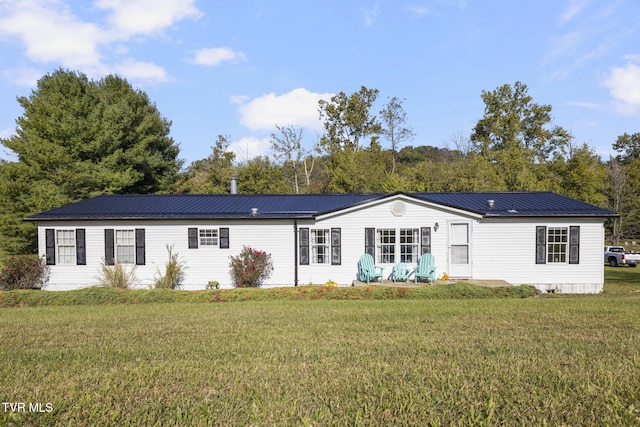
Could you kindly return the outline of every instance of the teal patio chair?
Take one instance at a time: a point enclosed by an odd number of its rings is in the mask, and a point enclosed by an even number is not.
[[[380,282],[383,283],[383,267],[375,266],[373,257],[369,254],[365,253],[361,257],[358,264],[359,280],[365,282],[369,284],[370,281],[380,279]]]
[[[419,258],[418,263],[416,267],[413,272],[414,276],[414,283],[416,283],[421,279],[425,279],[429,280],[432,285],[435,281],[435,260],[434,256],[430,253],[425,253]]]
[[[410,274],[410,270],[407,267],[405,263],[401,262],[394,265],[392,272],[392,279],[395,284],[398,280],[399,280],[407,282]]]

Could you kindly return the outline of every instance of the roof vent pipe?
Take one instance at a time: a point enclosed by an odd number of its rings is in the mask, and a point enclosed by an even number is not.
[[[256,207],[252,208],[251,209],[251,216],[256,217],[258,214],[258,208],[254,208]]]
[[[237,178],[235,175],[230,177],[230,193],[233,194],[237,194]]]
[[[495,201],[496,200],[490,199],[486,202],[488,202],[488,207],[491,209],[495,208],[494,207]]]

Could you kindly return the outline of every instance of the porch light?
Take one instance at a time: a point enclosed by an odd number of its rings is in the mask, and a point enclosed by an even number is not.
[[[434,226],[434,231],[437,232],[439,228],[439,224],[436,222]]]

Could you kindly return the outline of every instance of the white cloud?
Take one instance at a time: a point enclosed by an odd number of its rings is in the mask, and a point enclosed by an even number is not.
[[[132,58],[127,58],[121,63],[115,65],[114,68],[117,74],[124,76],[129,80],[147,81],[164,82],[168,80],[166,72],[163,68],[153,63],[138,61]]]
[[[586,6],[585,1],[576,0],[571,1],[566,9],[560,18],[560,26],[568,23],[581,14]]]
[[[379,8],[379,5],[376,3],[374,7],[370,9],[368,8],[364,9],[364,22],[365,26],[369,27],[373,25],[377,17]]]
[[[425,6],[409,6],[408,11],[413,15],[421,17],[421,16],[425,16],[429,13],[429,9]]]
[[[125,39],[138,34],[153,34],[171,26],[176,22],[186,18],[199,18],[202,14],[196,7],[193,0],[99,0],[94,3],[98,8],[112,12],[109,19],[112,29],[113,38]]]
[[[246,60],[246,57],[244,53],[235,51],[226,47],[220,47],[218,48],[204,48],[196,51],[190,61],[198,65],[213,66],[220,65],[222,62],[227,61],[236,62]]]
[[[13,135],[15,135],[15,127],[8,127],[10,128],[0,129],[0,138],[4,139],[8,138]]]
[[[40,70],[34,68],[26,67],[17,67],[19,68],[6,69],[2,71],[2,75],[4,79],[8,81],[12,84],[16,86],[27,87],[34,87],[37,83],[37,82],[45,73]]]
[[[640,66],[630,61],[626,66],[613,68],[608,78],[603,82],[604,86],[608,88],[613,99],[613,104],[622,112],[626,114],[633,114],[640,109]],[[628,59],[634,56],[627,56]]]
[[[98,0],[94,3],[97,8],[107,12],[106,24],[86,21],[77,16],[65,1],[55,0],[10,1],[0,0],[0,37],[18,40],[24,47],[24,54],[31,61],[44,64],[56,64],[66,68],[78,70],[93,78],[100,77],[111,72],[117,72],[127,78],[141,80],[167,81],[166,71],[157,65],[132,59],[121,59],[128,51],[127,43],[134,36],[149,34],[153,35],[183,19],[200,17],[201,13],[194,5],[194,0],[164,0],[160,2],[153,0]],[[23,85],[26,80],[19,74],[7,79]],[[105,52],[115,56],[108,58]]]
[[[241,115],[241,123],[253,131],[262,130],[270,131],[275,129],[275,125],[284,126],[292,125],[304,127],[314,131],[322,130],[322,124],[319,118],[318,107],[318,101],[322,99],[328,100],[334,95],[330,93],[312,93],[302,87],[281,95],[270,93],[254,99],[238,108]]]
[[[589,102],[578,101],[574,101],[572,102],[568,102],[567,105],[569,106],[587,109],[594,110],[602,110],[606,108],[605,106],[600,104]]]
[[[98,65],[101,59],[97,47],[102,38],[101,30],[95,25],[83,22],[74,15],[69,8],[56,2],[35,2],[11,2],[0,4],[0,34],[19,39],[24,45],[26,49],[26,56],[33,61],[45,63],[52,62],[57,62],[68,68],[92,67]]]
[[[243,137],[239,140],[230,143],[228,151],[235,153],[236,159],[242,162],[249,160],[256,157],[266,155],[270,147],[270,139],[268,138]]]
[[[229,102],[233,104],[243,104],[250,99],[248,96],[242,95],[234,95],[229,98]]]

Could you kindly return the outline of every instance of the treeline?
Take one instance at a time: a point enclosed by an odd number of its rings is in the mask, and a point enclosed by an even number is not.
[[[616,211],[622,216],[608,225],[609,238],[616,242],[623,238],[632,238],[640,236],[640,166],[640,133],[621,135],[612,145],[618,155],[604,161],[588,144],[576,144],[569,132],[551,123],[551,105],[537,105],[528,94],[526,85],[516,82],[513,86],[503,85],[494,91],[481,93],[486,108],[483,115],[468,137],[462,134],[452,136],[449,148],[413,145],[414,133],[407,123],[401,100],[392,97],[376,117],[371,109],[379,92],[364,87],[348,96],[342,92],[318,106],[325,125],[325,132],[310,150],[303,147],[303,129],[293,126],[277,127],[277,132],[271,135],[272,155],[238,160],[229,150],[229,136],[219,135],[208,158],[191,163],[180,177],[174,191],[180,193],[228,193],[230,176],[237,175],[239,193],[331,193],[378,192],[551,191]]]
[[[17,119],[17,134],[1,142],[17,160],[0,162],[0,244],[10,254],[35,252],[37,246],[35,225],[21,221],[28,215],[100,194],[119,193],[229,193],[231,176],[237,176],[239,193],[299,193],[491,191],[551,191],[620,212],[621,217],[608,226],[612,241],[640,236],[639,195],[635,189],[640,186],[640,133],[622,135],[612,144],[618,156],[603,160],[586,144],[576,144],[569,132],[551,122],[551,105],[537,105],[527,93],[527,86],[519,82],[481,93],[485,106],[484,115],[468,135],[453,135],[449,149],[415,144],[415,134],[409,124],[400,99],[394,97],[387,100],[380,111],[374,111],[379,91],[364,87],[352,94],[338,93],[330,101],[319,101],[318,110],[325,130],[310,149],[304,145],[304,129],[294,126],[279,126],[271,136],[271,155],[239,159],[229,150],[230,136],[220,135],[214,141],[210,155],[185,167],[179,158],[179,148],[170,136],[170,121],[163,117],[144,92],[133,89],[126,80],[114,75],[93,82],[81,73],[58,70],[41,79],[29,97],[17,98],[25,113]]]

